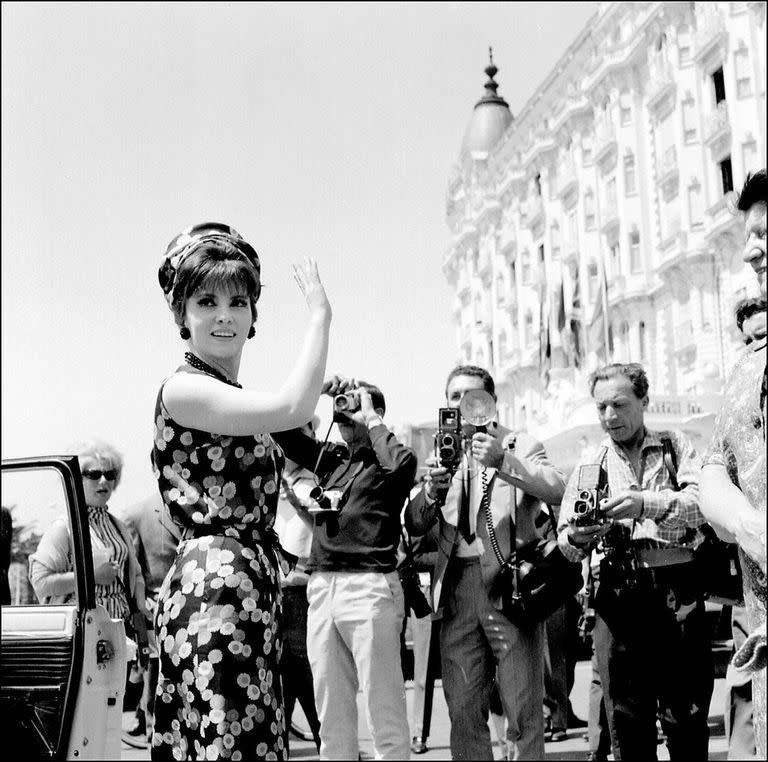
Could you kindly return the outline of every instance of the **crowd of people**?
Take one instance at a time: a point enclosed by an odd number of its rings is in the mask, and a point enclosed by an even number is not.
[[[156,400],[152,461],[158,492],[114,518],[107,504],[120,479],[122,459],[113,447],[97,440],[77,447],[88,509],[98,601],[136,637],[144,689],[129,740],[140,747],[148,737],[153,759],[286,759],[292,707],[299,702],[322,759],[358,759],[357,690],[361,690],[376,759],[404,759],[427,750],[431,680],[439,668],[450,720],[450,750],[453,759],[494,759],[488,717],[496,717],[509,759],[544,759],[545,741],[577,721],[568,700],[574,672],[566,641],[580,613],[572,595],[549,617],[509,615],[497,582],[506,565],[515,571],[514,595],[523,602],[522,551],[548,538],[547,549],[584,571],[583,601],[593,610],[593,688],[590,701],[590,759],[655,760],[659,722],[672,759],[707,759],[714,672],[704,601],[708,593],[702,550],[722,539],[739,547],[745,608],[733,615],[744,635],[732,660],[728,718],[733,752],[765,758],[766,464],[766,172],[749,176],[738,200],[745,223],[744,260],[754,268],[762,297],[741,305],[736,318],[749,347],[729,378],[711,445],[702,459],[682,432],[650,430],[645,423],[651,382],[639,363],[609,364],[591,374],[589,388],[605,438],[596,449],[585,451],[568,479],[529,432],[508,430],[496,419],[462,430],[463,449],[454,463],[434,454],[419,475],[416,456],[385,424],[385,395],[375,384],[340,375],[325,376],[332,311],[314,261],[307,259],[293,271],[310,313],[293,369],[278,390],[243,389],[237,381],[242,352],[255,331],[261,286],[259,256],[235,229],[219,223],[198,224],[173,238],[162,260],[159,282],[187,349],[184,362],[161,383]],[[64,600],[74,592],[66,524],[52,525],[30,561],[30,578],[40,600]],[[459,409],[467,396],[482,392],[495,401],[495,381],[487,369],[464,364],[449,371],[445,387],[446,409]],[[409,610],[414,644],[414,710],[408,726],[400,641]],[[313,416],[321,393],[333,397],[340,442],[320,441]],[[429,596],[432,615],[419,617],[412,597],[421,591]],[[134,613],[144,612],[149,630],[145,649]],[[404,557],[415,569],[416,588],[406,580]]]

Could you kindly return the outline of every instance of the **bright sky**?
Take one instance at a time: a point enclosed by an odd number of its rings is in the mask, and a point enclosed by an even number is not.
[[[157,268],[166,244],[182,227],[214,219],[233,225],[260,252],[264,285],[256,337],[246,345],[239,380],[246,386],[275,389],[289,371],[304,330],[307,310],[290,274],[290,264],[307,254],[316,257],[334,310],[328,370],[378,383],[388,399],[388,421],[393,427],[435,419],[446,375],[458,357],[450,311],[452,295],[439,266],[450,239],[443,212],[447,179],[475,101],[482,95],[488,45],[493,45],[500,92],[516,115],[594,12],[597,3],[215,3],[2,3],[2,458],[57,453],[74,440],[94,435],[111,440],[124,454],[126,467],[112,507],[138,501],[155,487],[149,466],[154,403],[161,380],[181,363],[184,349],[157,282]],[[323,397],[318,411],[327,427],[331,400]]]

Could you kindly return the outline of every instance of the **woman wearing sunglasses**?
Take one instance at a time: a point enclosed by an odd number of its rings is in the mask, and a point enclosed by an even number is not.
[[[122,457],[113,446],[103,441],[94,439],[74,445],[69,452],[78,456],[89,522],[97,603],[103,606],[112,618],[128,621],[132,610],[144,611],[144,583],[129,532],[123,523],[108,511],[108,503],[120,479],[122,467]],[[63,517],[54,521],[42,536],[36,552],[29,557],[31,583],[40,602],[48,604],[66,603],[74,597],[75,583],[68,521]]]
[[[171,517],[183,529],[175,560],[161,587],[156,615],[160,662],[152,753],[153,760],[194,759],[281,760],[287,757],[284,710],[279,665],[282,644],[279,570],[286,558],[273,530],[284,458],[270,434],[303,425],[314,414],[325,372],[331,310],[314,261],[308,258],[292,272],[309,310],[303,344],[296,353],[292,370],[277,390],[244,389],[237,381],[244,347],[255,334],[256,304],[261,292],[260,261],[254,249],[234,229],[221,223],[203,223],[183,231],[171,241],[162,260],[158,279],[186,347],[185,362],[160,385],[154,414],[155,434],[152,462],[160,491]],[[261,356],[262,365],[274,360]]]

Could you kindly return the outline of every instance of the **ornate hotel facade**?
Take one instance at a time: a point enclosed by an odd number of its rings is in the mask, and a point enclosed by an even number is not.
[[[733,190],[739,189],[747,173],[766,166],[766,5],[752,2],[672,3],[604,2],[520,112],[513,117],[494,78],[498,71],[491,60],[484,94],[474,109],[448,183],[446,214],[451,237],[441,268],[455,292],[453,307],[459,361],[488,367],[497,381],[501,420],[513,427],[527,428],[542,439],[596,421],[586,385],[589,371],[606,360],[643,362],[651,382],[651,412],[658,422],[684,426],[716,410],[723,382],[742,348],[732,311],[739,298],[757,295],[754,274],[742,261],[742,224],[732,210]]]

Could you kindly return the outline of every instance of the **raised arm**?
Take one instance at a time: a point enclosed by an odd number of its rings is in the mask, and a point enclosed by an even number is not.
[[[309,307],[310,316],[302,347],[299,352],[293,369],[277,392],[264,392],[233,387],[201,374],[191,373],[178,373],[168,380],[163,390],[163,400],[171,416],[181,425],[227,435],[246,435],[287,430],[305,424],[313,415],[320,395],[326,364],[331,316],[331,309],[314,261],[307,257],[301,267],[294,267],[294,275]]]

